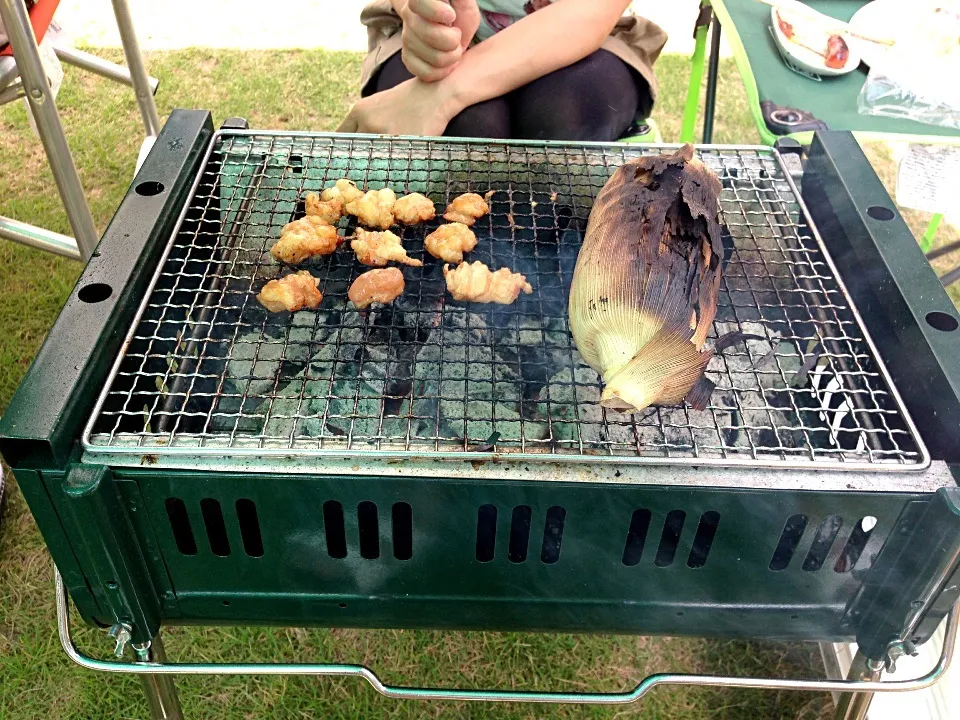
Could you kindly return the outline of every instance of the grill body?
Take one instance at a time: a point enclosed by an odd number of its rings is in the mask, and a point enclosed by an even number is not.
[[[271,435],[270,418],[307,414],[254,412],[258,430],[238,433],[243,408],[221,413],[238,420],[232,432],[203,430],[222,398],[210,392],[203,367],[217,313],[272,323],[227,301],[237,277],[251,283],[266,267],[252,247],[227,256],[208,246],[201,266],[225,271],[225,285],[195,284],[186,295],[209,312],[192,318],[207,334],[167,336],[153,308],[177,309],[177,301],[152,305],[149,298],[177,292],[162,283],[185,223],[218,239],[239,222],[237,242],[266,242],[236,217],[247,195],[241,188],[233,218],[189,213],[190,203],[215,192],[201,186],[214,138],[207,113],[177,112],[170,119],[0,426],[0,449],[12,467],[82,617],[95,623],[129,622],[137,638],[149,639],[163,623],[249,623],[345,626],[571,630],[839,640],[855,638],[873,658],[908,629],[915,643],[926,639],[956,597],[960,515],[955,474],[942,456],[926,454],[923,420],[914,427],[800,206],[771,222],[764,210],[742,210],[747,238],[793,238],[774,248],[795,290],[754,285],[743,245],[734,247],[727,284],[730,313],[740,306],[736,280],[754,300],[756,325],[788,328],[763,349],[742,352],[751,363],[769,356],[776,384],[741,387],[735,374],[761,378],[761,371],[714,369],[730,397],[715,399],[706,425],[685,410],[671,421],[658,412],[647,426],[598,414],[594,435],[585,420],[579,436],[528,434],[522,409],[501,428],[490,414],[479,433],[384,432],[396,412],[354,404],[348,412],[331,408],[338,392],[311,415],[346,422],[347,432],[305,431],[293,422]],[[824,399],[814,379],[799,388],[789,384],[813,350],[797,342],[808,329],[824,343],[811,368],[831,368],[849,405],[798,409],[801,394]],[[733,420],[752,394],[759,396],[770,427]],[[596,382],[571,380],[579,413],[589,413]],[[773,177],[756,201],[781,207],[785,184]],[[129,370],[130,359],[163,362],[160,371]],[[277,388],[261,392],[259,407],[277,407]],[[803,300],[804,317],[791,316],[789,292]],[[591,182],[600,182],[614,167],[600,164]],[[295,212],[297,188],[292,189],[285,213]],[[498,402],[489,395],[481,398],[485,413]],[[143,396],[126,405],[110,395]]]

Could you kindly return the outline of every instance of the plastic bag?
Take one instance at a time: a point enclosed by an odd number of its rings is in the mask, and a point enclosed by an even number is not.
[[[951,9],[939,8],[919,14],[915,26],[898,33],[896,45],[878,57],[871,69],[858,97],[858,111],[863,114],[914,120],[921,123],[960,130],[960,58],[960,2]]]

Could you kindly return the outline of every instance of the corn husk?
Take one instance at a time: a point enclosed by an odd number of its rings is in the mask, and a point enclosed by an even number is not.
[[[685,399],[695,407],[705,407],[714,386],[702,376],[713,352],[703,350],[706,338],[716,312],[723,254],[718,198],[723,187],[716,175],[694,156],[693,147],[688,144],[673,154],[632,159],[616,171],[597,196],[590,215],[585,239],[578,257],[571,288],[569,308],[571,332],[581,356],[603,379],[602,406],[631,413],[653,405],[677,405]]]

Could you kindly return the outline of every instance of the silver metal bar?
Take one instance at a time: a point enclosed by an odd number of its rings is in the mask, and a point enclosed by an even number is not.
[[[56,603],[59,638],[68,658],[88,670],[125,674],[184,675],[299,675],[357,677],[365,680],[382,696],[401,699],[600,704],[625,704],[639,701],[649,690],[661,685],[733,687],[778,690],[804,690],[826,692],[908,692],[927,688],[939,681],[950,667],[957,637],[959,608],[955,605],[949,613],[940,657],[935,667],[922,677],[903,681],[818,680],[665,673],[647,676],[630,691],[610,693],[588,693],[450,689],[411,687],[387,685],[367,666],[352,664],[312,663],[203,663],[123,662],[95,659],[83,654],[75,645],[70,631],[69,602],[59,571],[55,570]]]
[[[158,136],[160,129],[160,122],[153,95],[153,90],[145,66],[136,35],[130,11],[126,0],[112,0],[115,15],[123,46],[126,59],[147,136]]]
[[[842,694],[837,702],[835,720],[865,720],[874,695],[874,692],[852,692]],[[852,661],[847,680],[855,681],[864,681],[879,682],[882,675],[882,667],[871,667],[866,658],[858,649]]]
[[[16,79],[19,73],[15,57],[7,55],[8,56],[0,56],[0,88],[4,88]]]
[[[134,87],[134,82],[129,69],[121,65],[103,59],[97,56],[66,45],[53,45],[57,57],[64,62],[94,73],[111,80]],[[147,81],[152,95],[156,92],[159,82],[156,78],[148,77]]]
[[[75,240],[71,237],[5,217],[0,216],[0,237],[22,244],[58,254],[76,260],[82,259]]]
[[[25,91],[22,83],[18,82],[5,87],[0,92],[0,105],[8,104],[25,96]]]
[[[147,700],[151,718],[155,720],[183,720],[183,714],[172,677],[152,674],[142,674],[141,679],[142,686]],[[167,658],[159,632],[150,643],[130,645],[136,661],[148,663],[167,663]]]
[[[40,58],[37,44],[23,0],[0,0],[0,15],[9,37],[38,131],[83,260],[89,258],[98,242],[98,237],[83,190],[48,83]]]

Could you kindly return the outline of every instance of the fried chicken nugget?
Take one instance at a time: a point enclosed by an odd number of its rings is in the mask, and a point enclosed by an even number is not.
[[[353,181],[344,178],[337,180],[334,187],[328,188],[322,191],[320,197],[321,201],[331,201],[335,199],[340,199],[345,205],[361,197],[364,193],[356,185]]]
[[[344,203],[341,197],[335,197],[329,200],[322,200],[317,193],[308,193],[305,197],[305,212],[307,216],[319,217],[324,222],[330,225],[335,225],[340,219],[343,213],[343,207]]]
[[[411,193],[396,200],[393,209],[394,216],[397,221],[406,225],[412,225],[433,219],[436,214],[436,209],[434,204],[430,199],[419,193]]]
[[[445,263],[443,270],[448,290],[455,300],[482,303],[512,304],[517,298],[521,290],[528,295],[534,291],[524,275],[513,272],[504,267],[493,273],[483,262],[477,261],[472,263],[462,263],[452,271]]]
[[[387,231],[394,223],[393,209],[397,199],[393,190],[389,188],[384,188],[379,190],[372,190],[367,192],[361,197],[345,204],[346,212],[356,216],[359,224],[369,227]]]
[[[431,255],[448,263],[458,264],[463,261],[463,253],[473,250],[477,244],[476,236],[470,228],[461,223],[455,222],[443,225],[425,237],[425,248]]]
[[[318,289],[319,279],[314,277],[306,270],[302,270],[296,273],[288,275],[278,280],[272,280],[266,283],[257,296],[257,300],[270,312],[278,312],[285,311],[294,312],[304,309],[316,309],[322,300],[322,294]]]
[[[489,208],[483,197],[475,193],[465,193],[454,199],[447,207],[443,217],[452,222],[458,222],[468,226],[472,226],[478,218],[489,212]]]
[[[405,285],[404,278],[400,270],[394,267],[370,270],[357,277],[351,285],[348,291],[348,299],[359,309],[364,309],[373,303],[390,303],[403,292]]]
[[[286,224],[281,232],[281,237],[270,250],[271,255],[279,261],[290,264],[297,264],[315,255],[328,255],[334,252],[344,239],[337,234],[337,228],[325,223],[319,216],[309,215]]]
[[[362,228],[357,228],[355,239],[351,241],[351,246],[361,263],[375,267],[384,267],[391,261],[413,266],[420,267],[423,263],[419,260],[408,257],[406,251],[402,246],[400,238],[389,230],[378,232],[367,231]]]

